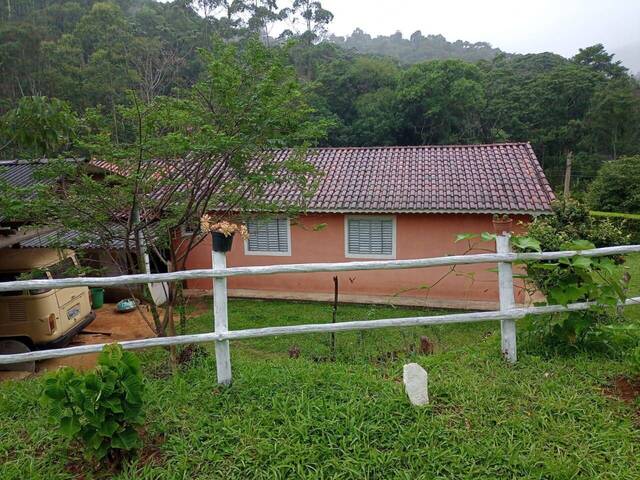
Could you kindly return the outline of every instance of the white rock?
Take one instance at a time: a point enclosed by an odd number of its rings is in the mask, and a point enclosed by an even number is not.
[[[417,406],[424,405],[429,403],[428,390],[428,374],[421,366],[415,363],[405,364],[403,368],[403,381],[405,386],[405,390],[412,404]]]

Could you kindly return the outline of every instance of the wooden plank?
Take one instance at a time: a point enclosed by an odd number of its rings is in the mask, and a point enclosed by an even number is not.
[[[498,262],[500,312],[506,312],[511,310],[516,307],[514,292],[512,264],[507,262]],[[516,323],[515,319],[503,319],[501,322],[501,348],[502,354],[506,361],[514,364],[517,360],[516,329]],[[496,247],[498,253],[511,253],[510,234],[503,234],[496,237]]]
[[[595,305],[595,302],[584,302],[564,306],[556,305],[537,307],[515,308],[507,312],[494,311],[490,312],[478,312],[433,316],[343,322],[339,323],[316,324],[285,326],[238,330],[221,333],[216,332],[168,337],[163,337],[119,342],[124,348],[130,350],[172,345],[181,345],[193,343],[204,343],[222,340],[235,340],[280,335],[291,335],[309,333],[318,333],[405,327],[425,325],[435,325],[478,322],[509,319],[520,319],[528,315],[536,315],[572,311],[578,311],[585,310]],[[36,351],[27,353],[7,355],[0,355],[0,364],[11,364],[20,362],[79,355],[100,352],[106,344],[94,344],[53,350]],[[632,305],[640,305],[640,297],[634,297],[621,304],[625,306]]]
[[[469,264],[512,262],[520,260],[552,260],[580,256],[593,257],[624,254],[640,252],[640,245],[599,248],[588,250],[533,253],[518,253],[461,255],[420,259],[327,263],[289,264],[279,265],[236,267],[221,270],[213,269],[202,269],[153,274],[141,274],[110,277],[84,277],[43,280],[29,280],[0,283],[0,292],[44,288],[64,288],[80,286],[111,286],[208,278],[254,275],[269,275],[287,273],[302,273],[401,269]]]
[[[214,332],[219,335],[228,333],[227,289],[227,281],[226,277],[219,277],[214,279],[213,298]],[[217,340],[215,344],[217,379],[218,383],[224,385],[230,385],[232,378],[230,352],[229,340]],[[221,270],[226,269],[226,253],[212,251],[212,264],[216,269]]]

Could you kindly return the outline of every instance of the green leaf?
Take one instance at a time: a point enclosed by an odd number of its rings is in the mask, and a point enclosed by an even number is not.
[[[140,446],[141,442],[138,433],[132,428],[128,428],[122,432],[118,432],[115,436],[114,440],[121,449],[126,450],[131,450]]]
[[[573,257],[571,261],[571,265],[576,268],[592,270],[591,269],[592,262],[591,258],[582,256],[575,256],[577,257]]]
[[[457,243],[461,241],[468,240],[476,238],[478,238],[478,234],[466,233],[461,233],[456,236],[455,243]]]
[[[64,435],[69,438],[73,438],[81,429],[81,425],[78,418],[74,415],[75,416],[68,416],[60,418],[60,429],[63,434]]]
[[[528,251],[534,251],[539,252],[542,250],[540,242],[536,239],[531,237],[519,237],[517,236],[512,238],[512,242],[514,246],[516,246],[519,250]]]
[[[486,232],[482,232],[480,235],[480,238],[484,241],[486,242],[494,240],[497,238],[497,235],[493,233]]]
[[[595,245],[591,242],[587,240],[575,240],[563,245],[563,248],[565,248],[569,250],[583,250],[594,249]]]
[[[119,426],[117,422],[111,419],[106,421],[101,424],[99,430],[98,429],[99,434],[105,437],[110,437],[117,431]]]
[[[65,390],[61,387],[57,385],[52,385],[45,387],[44,392],[43,390],[44,395],[53,400],[60,400],[65,398]]]

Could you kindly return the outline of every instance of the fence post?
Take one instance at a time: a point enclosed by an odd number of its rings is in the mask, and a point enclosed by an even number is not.
[[[515,302],[512,264],[508,262],[499,262],[498,266],[500,311],[503,312],[515,308]],[[501,348],[502,354],[506,361],[514,364],[517,360],[516,329],[516,321],[512,319],[501,320]],[[503,234],[497,236],[496,241],[497,253],[511,253],[510,240],[510,235],[504,231]]]
[[[215,333],[228,332],[227,302],[227,278],[216,278],[214,280],[213,302],[214,324]],[[229,340],[222,340],[215,343],[217,378],[218,384],[229,385],[232,380]],[[221,252],[213,251],[212,256],[212,266],[216,269],[226,269],[226,252]]]

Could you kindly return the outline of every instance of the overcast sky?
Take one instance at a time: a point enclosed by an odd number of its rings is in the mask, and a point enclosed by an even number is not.
[[[442,34],[449,40],[486,41],[505,51],[520,53],[551,51],[567,56],[575,54],[579,48],[602,42],[610,50],[640,41],[640,0],[395,0],[322,0],[322,5],[336,16],[328,30],[341,36],[348,34],[358,27],[373,35],[388,35],[400,30],[407,37],[416,30],[421,30],[423,34]]]

